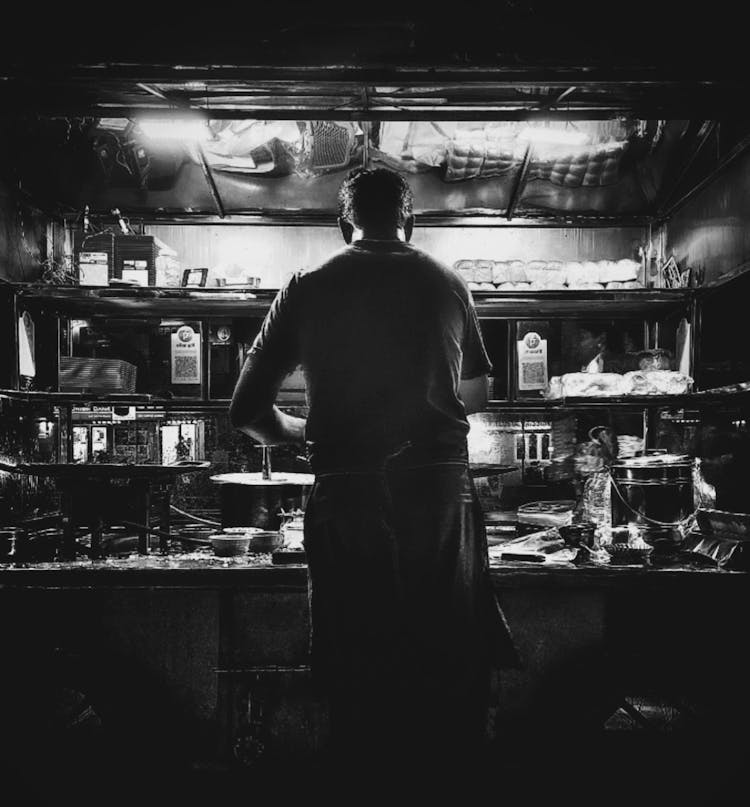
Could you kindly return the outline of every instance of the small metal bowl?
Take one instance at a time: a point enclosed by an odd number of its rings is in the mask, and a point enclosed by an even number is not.
[[[248,553],[251,539],[249,535],[232,535],[216,534],[209,537],[215,555],[223,557],[241,556]]]
[[[283,535],[277,531],[265,531],[250,535],[249,552],[254,553],[270,553],[282,547],[285,543]]]

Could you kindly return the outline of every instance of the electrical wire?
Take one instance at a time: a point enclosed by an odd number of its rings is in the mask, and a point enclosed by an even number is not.
[[[203,523],[212,526],[221,527],[222,525],[218,522],[196,516],[192,514],[186,512],[182,510],[171,504],[170,505],[170,509],[175,512],[191,520],[195,521],[199,523]]]

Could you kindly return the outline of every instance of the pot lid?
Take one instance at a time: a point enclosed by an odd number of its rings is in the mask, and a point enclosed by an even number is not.
[[[214,475],[209,478],[213,483],[253,486],[273,486],[286,485],[311,486],[314,481],[314,474],[278,472],[272,473],[271,479],[264,479],[261,472],[249,473],[237,472]]]

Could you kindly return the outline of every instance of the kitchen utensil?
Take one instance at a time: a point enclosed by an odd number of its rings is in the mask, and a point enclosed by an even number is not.
[[[517,513],[518,524],[517,533],[521,535],[547,528],[564,526],[571,523],[574,508],[576,504],[574,500],[557,500],[553,501],[542,501],[532,502],[519,506]]]
[[[208,537],[214,552],[218,556],[226,557],[243,555],[247,553],[249,549],[251,540],[250,535],[235,535],[215,534]]]
[[[281,511],[303,509],[307,494],[312,486],[315,477],[311,474],[274,472],[270,479],[264,478],[263,472],[257,473],[228,473],[211,476],[210,480],[219,486],[219,493],[222,527],[250,525],[276,531],[281,527]]]
[[[619,460],[611,465],[612,497],[612,525],[616,526],[634,523],[646,527],[672,527],[682,522],[694,512],[693,495],[692,460],[687,455],[661,454],[647,454],[642,456]]]
[[[619,565],[643,565],[648,563],[653,547],[647,545],[639,547],[635,547],[622,544],[613,544],[605,544],[605,549],[610,556],[610,562]]]
[[[284,544],[284,540],[283,536],[280,532],[271,530],[249,534],[249,551],[252,553],[270,553],[282,548]]]

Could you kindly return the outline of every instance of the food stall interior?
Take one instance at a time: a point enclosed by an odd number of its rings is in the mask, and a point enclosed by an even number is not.
[[[141,69],[114,61],[52,75],[9,70],[0,85],[0,329],[0,563],[7,568],[68,569],[122,558],[156,573],[184,560],[186,575],[203,563],[223,573],[250,565],[288,564],[291,583],[301,554],[300,521],[312,477],[306,459],[290,445],[265,450],[230,427],[227,408],[238,374],[272,300],[291,273],[313,267],[341,245],[336,226],[338,186],[351,168],[385,166],[405,174],[415,194],[415,243],[460,273],[471,288],[492,365],[489,403],[470,419],[469,460],[485,517],[492,560],[545,565],[547,555],[563,548],[568,566],[656,567],[668,574],[691,556],[692,568],[747,571],[745,500],[750,470],[750,370],[742,329],[750,280],[750,124],[735,115],[737,80],[629,81],[627,71],[533,70],[350,67],[331,76],[327,69],[186,67],[181,72],[155,64]],[[204,684],[222,701],[221,753],[244,761],[253,736],[252,683],[198,683],[192,667],[191,709],[198,715]],[[213,616],[234,615],[213,660],[222,673],[257,663],[234,640],[258,630],[231,590]],[[305,611],[297,590],[274,616],[256,591],[255,616],[290,641],[263,661],[290,675],[305,644],[282,620]],[[210,536],[241,526],[243,518],[261,534],[252,558],[216,558]],[[298,369],[283,383],[278,404],[291,413],[305,414],[305,378]],[[585,605],[548,617],[563,634],[568,617],[580,633],[599,624]],[[605,532],[558,531],[591,520]],[[281,531],[286,543],[268,544],[268,533]],[[643,591],[643,612],[660,601]],[[244,699],[244,717],[227,705]],[[606,615],[615,624],[626,604]]]

